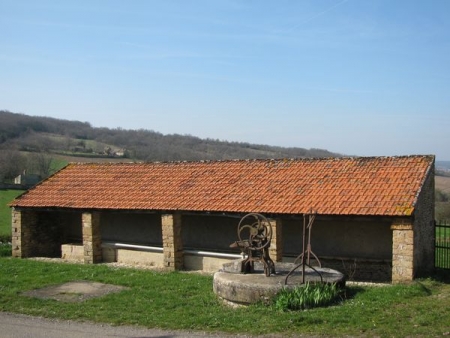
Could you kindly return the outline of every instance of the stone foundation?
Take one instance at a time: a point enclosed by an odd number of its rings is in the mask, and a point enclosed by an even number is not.
[[[184,267],[186,270],[197,271],[201,271],[211,273],[218,271],[222,268],[223,264],[228,263],[237,259],[235,258],[228,258],[212,257],[196,255],[184,254]]]
[[[83,245],[79,244],[63,244],[61,247],[61,258],[68,261],[77,262],[83,262],[84,260],[84,249]]]
[[[117,249],[117,262],[126,264],[135,265],[142,265],[154,267],[163,268],[164,266],[164,257],[163,253],[154,252],[146,251],[142,251],[123,249]]]

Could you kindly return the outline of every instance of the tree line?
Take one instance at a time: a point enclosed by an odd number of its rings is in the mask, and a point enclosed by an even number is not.
[[[45,176],[49,174],[50,167],[48,163],[55,154],[68,154],[78,156],[103,157],[122,157],[128,160],[141,161],[182,161],[240,159],[293,158],[316,157],[335,157],[341,155],[321,149],[309,149],[294,147],[289,148],[238,142],[223,141],[216,139],[203,139],[190,135],[169,134],[165,135],[156,131],[143,129],[133,130],[127,130],[120,128],[100,128],[91,126],[89,122],[72,121],[47,117],[40,117],[14,113],[4,110],[0,112],[0,180],[18,174],[26,168],[28,172],[39,173]]]

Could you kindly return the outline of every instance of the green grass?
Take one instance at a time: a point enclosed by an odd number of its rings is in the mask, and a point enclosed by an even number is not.
[[[12,201],[13,199],[24,192],[21,190],[0,190],[0,238],[7,237],[11,237],[11,209],[6,205]]]
[[[61,158],[54,158],[56,157],[52,158],[51,166],[50,171],[52,173],[54,173],[58,171],[64,167],[68,164],[68,161],[65,160]]]
[[[221,304],[216,298],[212,290],[212,277],[203,275],[182,272],[164,273],[134,269],[114,268],[103,265],[83,265],[54,263],[12,258],[0,258],[0,311],[14,312],[45,317],[80,320],[86,320],[119,325],[136,325],[174,330],[194,330],[252,334],[266,334],[330,336],[390,336],[394,337],[415,336],[441,336],[450,332],[450,284],[429,279],[407,285],[379,287],[349,286],[346,291],[346,298],[338,305],[301,311],[280,312],[273,306],[256,305],[245,308],[231,309]],[[74,280],[87,280],[126,286],[128,290],[79,303],[69,303],[24,297],[21,292]]]
[[[11,257],[12,255],[12,246],[9,244],[1,243],[0,246],[0,257]]]
[[[315,307],[329,306],[338,302],[341,298],[342,290],[335,285],[337,284],[315,283],[306,283],[306,285],[296,287],[292,289],[283,288],[278,294],[274,301],[275,308],[282,311],[296,310],[311,309]]]

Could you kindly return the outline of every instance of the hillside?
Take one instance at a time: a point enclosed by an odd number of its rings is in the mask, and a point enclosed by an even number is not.
[[[148,161],[206,160],[233,159],[264,158],[324,157],[340,155],[321,149],[287,148],[238,142],[221,141],[212,139],[202,139],[194,136],[173,134],[166,135],[150,130],[126,130],[119,128],[113,129],[92,127],[88,122],[71,121],[45,117],[37,117],[13,113],[6,111],[0,111],[0,149],[13,149],[32,152],[43,152],[68,156],[79,156],[91,158],[125,158],[129,160]]]
[[[442,176],[435,176],[435,186],[436,190],[439,190],[446,194],[450,195],[450,177]]]

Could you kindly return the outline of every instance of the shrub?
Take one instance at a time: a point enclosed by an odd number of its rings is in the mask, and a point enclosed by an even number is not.
[[[8,243],[10,243],[12,239],[12,236],[8,234],[9,235],[4,234],[0,234],[0,244],[3,243],[3,244]]]
[[[284,288],[277,295],[274,300],[275,309],[282,311],[286,311],[291,310],[291,311],[302,310],[316,307],[327,306],[337,302],[341,297],[341,291],[335,284],[321,283],[307,283],[303,286],[298,286],[293,289]]]
[[[0,257],[11,257],[12,255],[12,248],[11,244],[0,243]]]

